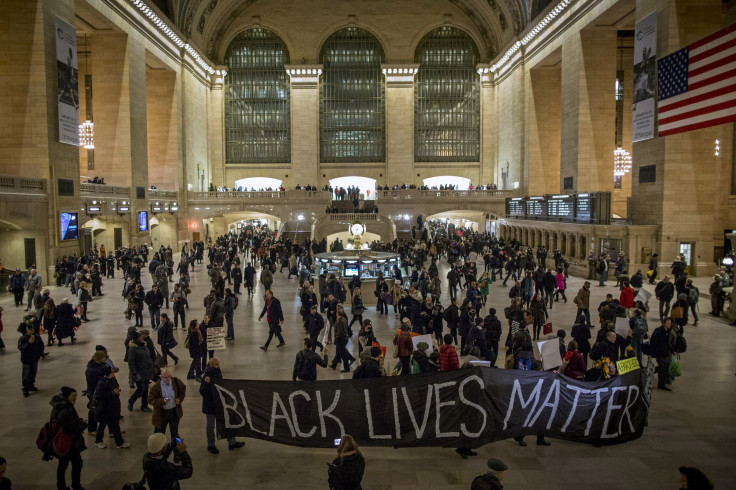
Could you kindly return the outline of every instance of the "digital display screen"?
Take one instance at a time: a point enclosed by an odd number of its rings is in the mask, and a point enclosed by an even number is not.
[[[523,217],[525,214],[524,206],[524,202],[519,198],[517,199],[511,199],[506,201],[507,209],[506,215],[509,217]]]
[[[357,267],[345,267],[345,271],[344,275],[347,276],[357,276],[359,273],[359,268]]]
[[[71,213],[61,212],[60,215],[60,234],[61,240],[70,240],[78,238],[78,213]]]
[[[139,231],[143,232],[144,231],[148,231],[148,215],[147,211],[140,211],[138,214],[138,227]]]
[[[531,217],[544,217],[546,214],[546,207],[543,199],[539,198],[531,198],[525,202],[526,212],[526,216]]]
[[[572,220],[574,217],[574,207],[575,199],[571,196],[553,196],[547,199],[547,216],[551,218],[559,218],[563,220]]]
[[[590,194],[578,194],[576,200],[576,221],[589,222],[591,219],[591,199]]]

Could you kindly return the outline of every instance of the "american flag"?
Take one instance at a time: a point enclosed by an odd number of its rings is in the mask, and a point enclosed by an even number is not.
[[[736,23],[663,58],[658,61],[658,120],[660,137],[726,123],[736,121]]]

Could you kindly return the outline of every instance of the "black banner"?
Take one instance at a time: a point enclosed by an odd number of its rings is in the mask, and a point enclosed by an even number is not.
[[[351,434],[360,445],[404,447],[421,446],[474,447],[517,436],[538,434],[585,443],[605,445],[622,443],[640,437],[647,419],[652,376],[639,369],[605,381],[592,383],[580,382],[549,372],[533,372],[476,367],[445,372],[362,380],[326,381],[310,382],[227,380],[216,381],[218,415],[225,428],[221,437],[235,436],[256,438],[284,444],[308,447],[332,447],[343,434]]]

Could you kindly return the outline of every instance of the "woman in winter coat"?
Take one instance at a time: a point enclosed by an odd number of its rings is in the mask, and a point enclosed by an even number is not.
[[[461,338],[461,353],[465,351],[465,347],[470,330],[474,324],[474,320],[476,313],[472,304],[472,300],[466,299],[460,309],[460,324],[459,331]]]
[[[542,326],[546,321],[548,317],[548,314],[545,303],[541,296],[541,292],[537,292],[531,302],[530,307],[530,312],[533,318],[534,340],[539,340]]]
[[[590,327],[586,324],[586,320],[585,316],[581,314],[572,328],[571,335],[574,341],[577,343],[578,349],[582,356],[585,364],[587,367],[588,357],[591,349],[591,345],[589,339],[591,338]]]
[[[361,289],[359,288],[354,288],[354,294],[352,300],[352,305],[351,312],[353,316],[347,328],[350,329],[355,321],[358,321],[358,325],[361,326],[363,325],[363,313],[365,309],[363,303]]]
[[[396,278],[392,287],[391,291],[393,306],[396,320],[399,318],[399,302],[401,301],[402,295],[401,281],[400,278]]]
[[[342,436],[338,449],[338,457],[335,458],[330,466],[329,484],[331,489],[336,490],[361,490],[361,483],[365,468],[365,460],[358,448],[357,444],[351,435],[346,434]]]
[[[46,300],[42,308],[43,314],[43,325],[48,337],[48,345],[52,345],[55,341],[54,334],[54,329],[56,326],[55,311],[56,307],[55,303],[51,297],[49,296]]]
[[[222,427],[217,423],[216,412],[216,403],[217,391],[214,384],[214,380],[221,380],[223,376],[220,367],[219,359],[213,358],[209,360],[202,376],[199,392],[202,397],[202,413],[206,415],[206,427],[207,449],[211,454],[216,454],[220,453],[215,444],[216,439],[214,435],[222,432]],[[227,440],[230,451],[244,446],[244,443],[237,441],[235,437],[229,437]],[[217,433],[215,430],[217,426]]]
[[[188,348],[192,361],[188,372],[187,379],[195,379],[200,380],[204,368],[206,352],[206,342],[196,319],[190,321],[188,329],[188,339],[189,343]]]
[[[566,282],[564,274],[562,271],[558,271],[555,277],[556,285],[556,290],[554,294],[555,301],[558,301],[560,294],[566,303],[567,299],[565,294],[566,286]]]
[[[72,437],[71,447],[67,455],[60,458],[57,470],[57,488],[62,489],[67,488],[65,475],[70,462],[72,466],[71,487],[75,489],[81,489],[81,472],[83,464],[81,454],[86,448],[84,437],[84,432],[87,427],[87,423],[79,417],[74,407],[78,395],[75,389],[68,387],[62,387],[61,393],[53,396],[50,403],[52,407],[50,419],[58,421],[64,432]]]
[[[568,377],[582,381],[585,377],[586,367],[586,363],[583,358],[582,354],[578,350],[578,345],[575,340],[571,340],[568,344],[568,351],[563,359],[569,362],[563,374]]]
[[[115,374],[110,366],[104,365],[100,370],[100,378],[97,384],[94,392],[94,396],[97,400],[96,420],[98,424],[96,433],[95,446],[102,449],[106,447],[103,441],[105,427],[108,427],[110,433],[114,437],[115,443],[117,448],[128,448],[130,445],[123,440],[119,424],[120,414],[121,416],[120,387],[115,377]]]
[[[531,300],[533,296],[533,289],[534,281],[530,272],[528,272],[523,280],[522,279],[521,285],[523,293],[523,300],[526,304],[528,309]]]
[[[54,314],[56,321],[56,336],[58,340],[58,346],[62,346],[64,338],[71,338],[72,343],[76,341],[75,332],[76,321],[74,315],[75,311],[67,298],[63,298],[61,304],[56,307]]]

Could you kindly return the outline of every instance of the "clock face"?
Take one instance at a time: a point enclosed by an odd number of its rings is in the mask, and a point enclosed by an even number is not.
[[[361,224],[356,223],[351,226],[351,230],[354,235],[359,235],[363,233],[363,225]]]

